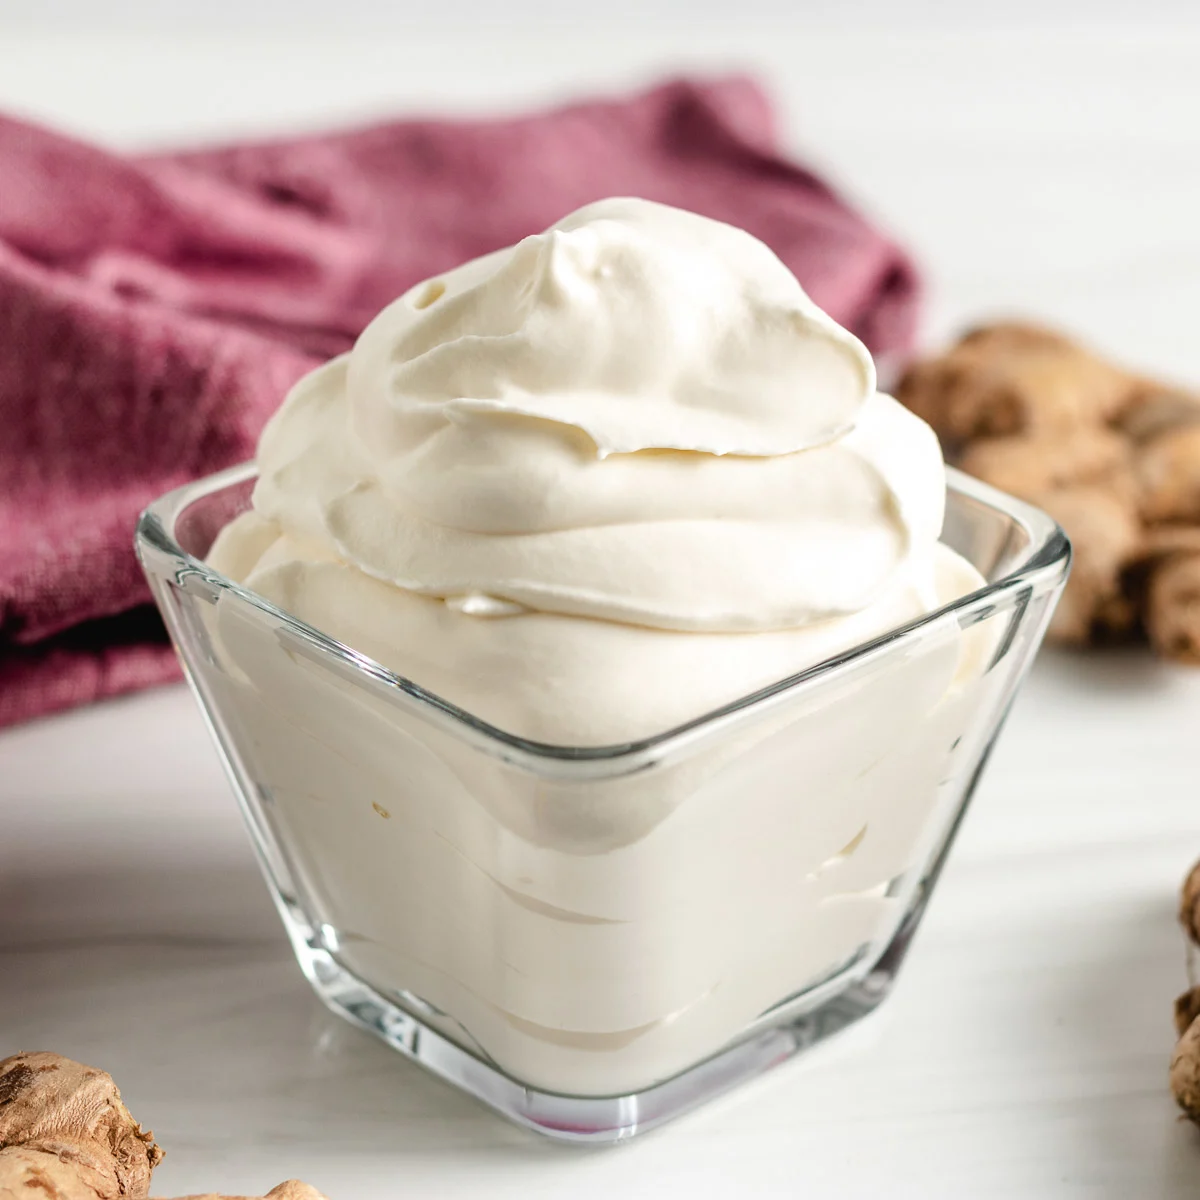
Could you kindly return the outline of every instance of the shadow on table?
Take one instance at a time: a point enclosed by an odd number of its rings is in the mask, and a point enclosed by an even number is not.
[[[1117,693],[1123,698],[1167,697],[1173,689],[1175,679],[1188,670],[1167,664],[1154,656],[1145,645],[1130,646],[1092,647],[1085,650],[1056,646],[1045,646],[1039,653],[1036,661],[1034,678],[1040,680],[1043,672],[1053,671],[1064,686],[1090,694]]]

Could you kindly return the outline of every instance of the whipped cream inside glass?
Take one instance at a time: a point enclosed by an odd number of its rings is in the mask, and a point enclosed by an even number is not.
[[[351,350],[298,383],[262,436],[252,508],[228,523],[209,553],[207,582],[181,559],[161,558],[153,521],[142,548],[152,580],[226,756],[302,963],[326,1001],[362,1022],[363,1005],[344,1000],[348,981],[520,1085],[510,1103],[477,1073],[376,1020],[376,1031],[528,1124],[530,1096],[627,1097],[668,1081],[872,971],[921,900],[1062,578],[1064,550],[1036,585],[926,619],[918,630],[881,639],[985,585],[979,570],[939,541],[947,488],[941,454],[930,428],[877,390],[867,349],[815,307],[780,260],[746,232],[643,200],[593,203],[542,234],[418,285],[382,312]],[[749,702],[745,697],[876,639],[875,647]],[[629,1106],[597,1119],[595,1136],[626,1136]],[[1013,525],[979,561],[1000,562],[1018,526]],[[961,521],[982,521],[988,501],[970,500]]]
[[[504,731],[537,741],[580,746],[626,742],[657,734],[928,612],[983,583],[976,571],[940,543],[946,478],[937,439],[926,424],[876,389],[874,367],[867,349],[814,305],[781,260],[749,233],[694,214],[633,198],[590,204],[544,233],[422,283],[383,310],[351,350],[298,383],[261,438],[253,510],[228,527],[209,557],[213,565],[323,631]]]

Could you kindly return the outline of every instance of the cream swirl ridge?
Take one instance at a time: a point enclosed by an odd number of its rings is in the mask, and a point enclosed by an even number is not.
[[[286,553],[335,560],[408,592],[451,601],[459,612],[510,613],[526,609],[669,630],[727,632],[793,628],[863,611],[926,565],[940,530],[944,489],[940,450],[929,428],[875,388],[866,348],[817,309],[785,266],[749,233],[645,200],[609,200],[584,208],[545,232],[418,286],[380,313],[350,352],[300,381],[261,439],[255,508],[287,534]]]

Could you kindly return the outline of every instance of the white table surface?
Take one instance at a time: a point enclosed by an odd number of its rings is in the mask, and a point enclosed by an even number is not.
[[[0,733],[0,1052],[48,1047],[112,1070],[132,1107],[169,1149],[155,1191],[254,1190],[299,1175],[341,1200],[402,1196],[770,1196],[1171,1200],[1200,1196],[1200,1133],[1178,1120],[1166,1088],[1171,1000],[1185,982],[1183,942],[1173,920],[1177,884],[1200,849],[1200,672],[1157,666],[1137,652],[1085,658],[1045,653],[1014,712],[893,1000],[856,1031],[724,1101],[625,1148],[584,1152],[548,1145],[512,1127],[320,1009],[294,967],[198,714],[182,688],[167,688]],[[930,336],[994,311],[1018,310],[1052,317],[1143,366],[1200,382],[1200,27],[1119,25],[942,29],[827,23],[815,30],[756,20],[740,30],[711,18],[694,25],[523,25],[514,17],[465,35],[435,21],[381,35],[96,33],[5,29],[0,6],[0,104],[124,146],[321,122],[391,111],[507,107],[588,86],[620,87],[668,65],[750,65],[776,89],[793,143],[862,198],[917,249],[933,280]]]

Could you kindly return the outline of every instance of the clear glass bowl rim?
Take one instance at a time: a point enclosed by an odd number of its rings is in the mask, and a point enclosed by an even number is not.
[[[252,590],[237,584],[182,548],[175,537],[176,521],[189,506],[208,496],[243,483],[257,476],[254,463],[242,463],[171,490],[149,505],[138,519],[135,541],[144,565],[147,547],[173,561],[178,583],[197,575],[209,589],[226,590],[294,632],[291,648],[310,647],[324,664],[429,721],[454,732],[486,752],[538,773],[571,776],[637,772],[726,731],[729,727],[795,695],[846,674],[901,642],[915,643],[952,614],[964,627],[984,618],[1023,589],[1051,585],[1068,572],[1071,546],[1063,530],[1044,512],[952,468],[947,468],[947,490],[1000,512],[1023,529],[1030,540],[1022,560],[995,581],[913,621],[682,724],[637,741],[601,746],[578,747],[532,741],[499,729],[316,629]]]

